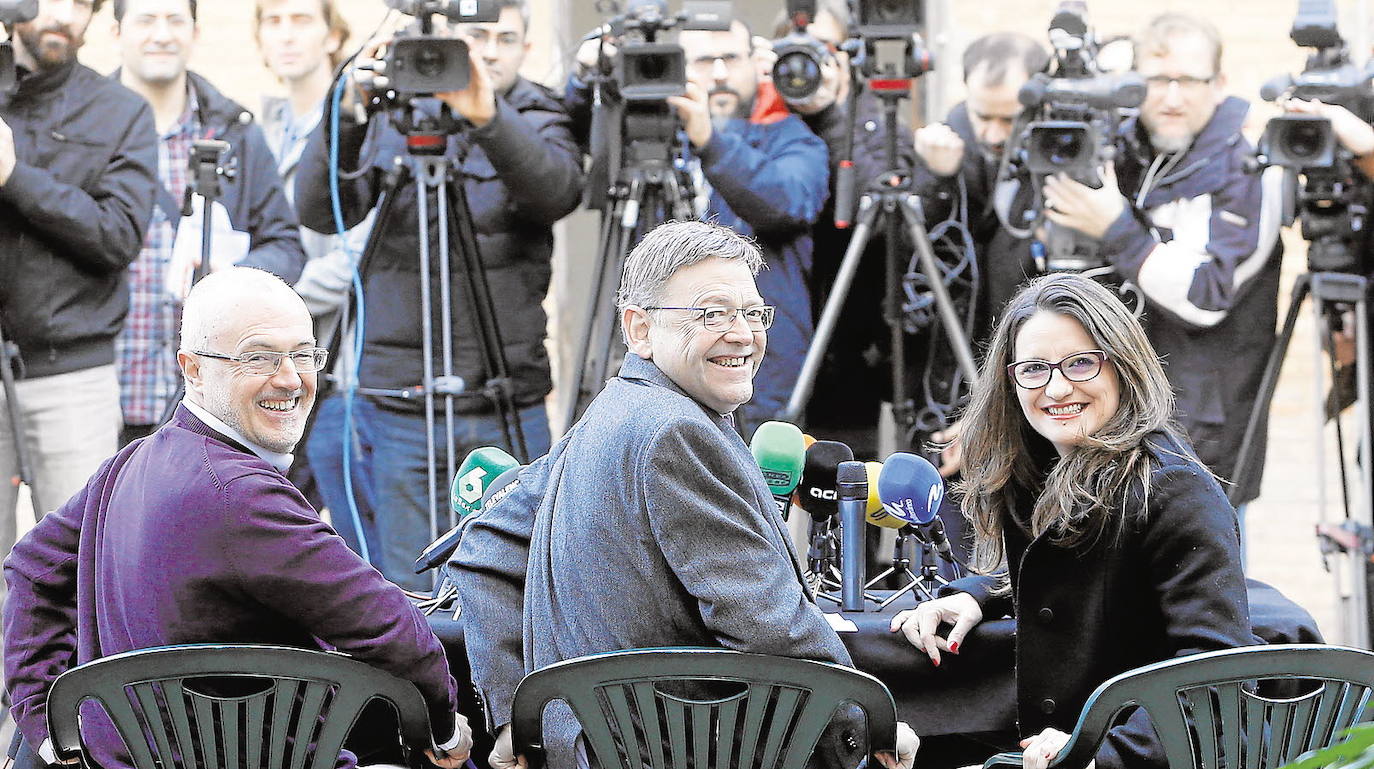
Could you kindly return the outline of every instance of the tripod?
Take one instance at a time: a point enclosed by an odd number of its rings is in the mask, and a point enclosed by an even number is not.
[[[592,293],[588,303],[587,319],[580,335],[576,368],[565,413],[564,430],[570,429],[605,381],[611,365],[619,324],[615,314],[606,311],[605,303],[616,295],[627,255],[635,243],[654,226],[667,220],[695,218],[692,206],[693,183],[673,163],[677,154],[676,119],[661,102],[628,102],[619,106],[624,119],[606,118],[592,134],[606,137],[593,140],[594,145],[605,147],[613,166],[608,175],[614,178],[606,187]],[[605,81],[599,79],[594,88],[597,115],[603,115]],[[621,143],[621,136],[626,137],[624,157],[610,156]]]
[[[356,387],[352,392],[375,398],[423,399],[425,423],[430,540],[453,524],[451,511],[440,526],[440,500],[456,470],[455,423],[455,398],[471,393],[466,382],[454,373],[452,270],[461,270],[463,296],[474,316],[479,355],[488,378],[476,392],[492,401],[501,424],[506,444],[512,455],[526,461],[527,452],[495,314],[495,307],[479,249],[463,184],[455,178],[462,159],[447,157],[448,137],[459,134],[459,147],[467,145],[461,138],[462,125],[444,104],[435,115],[422,114],[415,106],[408,104],[390,111],[390,118],[405,140],[406,153],[384,176],[374,225],[356,267],[360,280],[366,275],[393,221],[392,210],[402,189],[413,185],[416,199],[420,295],[422,382],[399,389]],[[445,473],[442,482],[438,475],[438,447],[433,433],[441,410],[445,437]],[[334,331],[329,347],[336,348],[344,332],[344,321]],[[431,235],[437,236],[438,255],[431,253]],[[351,451],[351,436],[344,436],[344,452]],[[437,224],[431,233],[431,205]],[[439,282],[437,302],[432,283]]]
[[[0,380],[5,398],[7,415],[9,420],[18,470],[18,475],[8,481],[16,486],[22,483],[28,486],[32,508],[40,514],[47,509],[40,504],[39,493],[34,483],[34,475],[28,451],[28,438],[16,390],[14,374],[14,365],[19,359],[18,345],[8,340],[0,329]]]
[[[929,240],[920,199],[913,191],[911,176],[898,168],[897,135],[898,101],[905,96],[905,90],[873,90],[881,99],[886,130],[885,162],[889,170],[870,180],[860,198],[856,225],[793,390],[780,420],[798,422],[812,393],[819,370],[846,301],[862,257],[875,228],[885,233],[886,290],[885,313],[891,334],[892,365],[892,393],[895,414],[902,425],[908,427],[915,423],[915,407],[907,397],[904,328],[901,316],[901,275],[908,261],[901,257],[900,246],[903,224],[915,248],[917,257],[935,298],[938,314],[959,368],[968,382],[976,377],[976,368],[967,336],[960,321]],[[837,222],[848,219],[850,184],[842,177],[837,184]],[[850,117],[854,118],[860,84],[856,78],[849,99]],[[848,139],[852,158],[853,130]]]

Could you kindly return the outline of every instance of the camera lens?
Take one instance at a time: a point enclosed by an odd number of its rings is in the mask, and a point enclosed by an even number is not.
[[[774,66],[773,73],[773,81],[778,91],[786,100],[805,100],[816,92],[820,85],[821,77],[820,63],[815,56],[805,51],[791,51],[780,56]]]
[[[1069,130],[1048,131],[1041,134],[1039,145],[1036,149],[1039,155],[1055,166],[1060,167],[1073,165],[1083,154],[1084,146],[1084,136],[1082,132]]]
[[[1294,125],[1288,132],[1283,141],[1283,147],[1289,156],[1298,159],[1306,159],[1316,156],[1322,149],[1325,143],[1325,125],[1313,122],[1305,122]]]
[[[657,55],[637,56],[634,61],[634,66],[635,83],[656,83],[665,79],[669,73],[671,65],[663,56]]]

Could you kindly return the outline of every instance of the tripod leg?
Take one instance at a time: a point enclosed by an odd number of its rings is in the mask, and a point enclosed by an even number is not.
[[[1364,531],[1374,522],[1374,469],[1374,438],[1371,434],[1371,388],[1368,289],[1367,285],[1360,291],[1360,298],[1355,305],[1356,390],[1355,416],[1359,438],[1359,459],[1362,475],[1359,496],[1353,508],[1357,522]],[[1367,555],[1357,551],[1354,582],[1359,582],[1358,625],[1363,631],[1347,641],[1362,648],[1368,648],[1374,636],[1374,619],[1371,615],[1368,572],[1371,567]]]
[[[918,198],[912,194],[904,199],[901,209],[918,257],[936,300],[937,309],[957,362],[967,381],[971,383],[976,380],[977,370],[969,342],[944,282],[942,273],[938,266],[925,228]]]
[[[622,202],[618,200],[609,209],[603,212],[601,232],[591,298],[587,308],[587,316],[583,325],[576,358],[570,368],[573,374],[568,391],[568,399],[565,405],[563,428],[564,432],[570,430],[577,418],[584,400],[582,395],[587,379],[588,359],[601,319],[608,272],[613,258],[612,249],[617,248],[620,241],[619,214]]]
[[[438,515],[436,458],[434,399],[433,340],[431,266],[428,214],[430,188],[428,174],[422,166],[416,169],[417,230],[419,241],[422,353],[422,373],[425,427],[428,516],[431,540],[438,537]],[[412,158],[412,162],[419,164],[424,161]]]
[[[13,479],[29,487],[31,506],[40,515],[47,510],[40,502],[39,491],[35,485],[23,415],[17,395],[12,365],[18,353],[17,345],[10,342],[0,332],[0,386],[2,384],[18,470],[18,479]],[[3,479],[7,482],[13,482],[8,479]]]
[[[784,421],[797,423],[811,396],[822,363],[850,290],[865,249],[871,236],[871,229],[879,210],[871,196],[865,195],[861,200],[855,229],[824,307],[789,401],[779,418]]]
[[[442,187],[437,187],[435,196],[438,220],[439,254],[440,322],[439,337],[442,359],[441,366],[443,383],[441,387],[444,411],[445,467],[444,484],[447,485],[456,474],[455,418],[454,403],[455,390],[453,356],[453,303],[451,277],[454,256],[450,236],[450,219],[449,200]],[[438,538],[440,529],[445,530],[456,524],[455,515],[450,506],[446,506],[446,521],[442,527],[436,526],[431,532],[431,541]],[[448,179],[439,179],[438,184],[448,184]]]
[[[1248,483],[1253,471],[1251,467],[1256,449],[1256,438],[1260,424],[1268,411],[1276,388],[1284,359],[1293,334],[1303,301],[1310,290],[1310,275],[1299,275],[1294,284],[1282,329],[1268,360],[1254,404],[1252,408],[1237,456],[1234,482],[1228,495],[1234,507],[1241,491]],[[1318,356],[1322,347],[1318,344]],[[1318,435],[1322,429],[1318,424]]]

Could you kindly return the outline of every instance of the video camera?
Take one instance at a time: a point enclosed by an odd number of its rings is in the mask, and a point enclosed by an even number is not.
[[[12,32],[14,25],[34,19],[38,13],[38,0],[0,0],[0,23]],[[17,75],[15,57],[12,41],[8,39],[0,43],[0,92],[8,92],[13,90],[17,83]]]
[[[1315,115],[1282,115],[1270,118],[1258,144],[1259,166],[1281,166],[1301,179],[1295,201],[1303,235],[1309,242],[1308,265],[1313,272],[1341,272],[1363,274],[1360,255],[1366,222],[1369,181],[1356,173],[1350,152],[1339,145],[1329,118]],[[1296,77],[1283,73],[1263,85],[1260,97],[1270,102],[1285,96],[1342,106],[1367,123],[1374,117],[1374,93],[1370,81],[1374,74],[1374,62],[1361,68],[1351,61],[1347,44],[1338,33],[1335,0],[1302,0],[1289,37],[1299,46],[1313,48],[1303,72]]]
[[[868,82],[869,89],[875,93],[907,94],[910,90],[912,81],[934,68],[933,55],[925,46],[920,33],[925,23],[921,0],[857,0],[855,22],[858,39],[849,41],[845,46],[853,59],[854,67]]]
[[[436,35],[433,31],[433,15],[443,15],[451,23],[494,23],[500,19],[501,9],[496,0],[386,0],[387,6],[415,18],[415,23],[403,34],[399,35],[388,48],[385,64],[390,89],[403,99],[465,89],[471,78],[469,52],[466,42],[460,39]]]
[[[1012,173],[1029,172],[1030,182],[1038,189],[1047,175],[1063,173],[1088,186],[1099,188],[1103,185],[1097,169],[1113,161],[1118,125],[1131,109],[1140,106],[1146,95],[1146,82],[1136,73],[1113,74],[1102,71],[1097,60],[1100,44],[1089,24],[1085,3],[1073,0],[1062,1],[1049,26],[1049,39],[1055,51],[1050,73],[1035,73],[1021,88],[1017,97],[1025,109],[1019,122],[1025,128],[1013,137],[1006,156]],[[1106,260],[1098,255],[1098,243],[1047,222],[1048,254],[1043,268],[1049,271],[1088,271],[1106,267]],[[1043,211],[1035,212],[1036,223],[1043,219]]]

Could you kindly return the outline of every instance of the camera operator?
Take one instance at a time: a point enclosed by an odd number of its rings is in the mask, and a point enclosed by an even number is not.
[[[118,446],[120,420],[118,382],[115,367],[115,339],[129,306],[126,269],[137,255],[155,200],[157,151],[152,112],[141,98],[77,62],[77,54],[100,0],[40,0],[37,16],[11,29],[19,79],[13,92],[0,93],[0,315],[6,339],[18,345],[18,359],[12,362],[21,433],[0,407],[0,475],[7,479],[19,476],[16,442],[22,434],[34,462],[35,513],[41,515],[70,497]],[[14,542],[17,485],[0,482],[0,555],[8,554]]]
[[[511,377],[518,417],[531,457],[548,451],[550,438],[543,400],[552,387],[545,341],[547,318],[541,306],[550,282],[554,223],[577,207],[582,183],[579,152],[562,105],[551,92],[517,75],[528,51],[528,5],[522,0],[502,0],[499,22],[458,24],[455,31],[469,40],[471,75],[467,89],[414,99],[415,110],[435,115],[441,100],[470,127],[447,140],[447,158],[456,159],[490,288]],[[428,578],[412,574],[411,562],[429,540],[427,458],[423,400],[382,397],[356,397],[351,408],[356,436],[343,434],[344,396],[338,393],[324,402],[306,448],[323,497],[332,511],[349,510],[343,474],[343,448],[357,445],[361,459],[351,462],[358,515],[378,533],[373,559],[388,578],[406,587],[426,587]],[[366,320],[358,383],[369,388],[403,389],[423,381],[417,219],[417,186],[399,188],[389,222],[374,222],[387,231],[363,277]],[[366,162],[363,175],[341,184],[344,227],[356,226],[377,202],[384,176],[405,153],[404,138],[384,114],[370,125],[342,121],[338,151],[345,171]],[[310,137],[296,173],[296,200],[303,224],[318,232],[335,233],[328,176],[327,120]],[[478,446],[503,444],[505,432],[492,400],[476,386],[456,397],[455,450],[459,455]],[[452,336],[455,372],[472,387],[488,380],[479,352],[475,309],[464,303],[455,307]],[[384,39],[366,46],[357,68],[382,69]],[[430,208],[431,249],[439,254],[435,210]],[[462,296],[463,273],[457,266],[451,278],[456,296]]]
[[[752,36],[746,24],[735,19],[728,31],[682,30],[678,36],[687,66],[686,96],[667,97],[682,125],[693,159],[701,216],[756,239],[769,267],[758,275],[758,287],[767,302],[778,307],[769,338],[769,352],[755,379],[753,400],[741,407],[740,426],[744,435],[782,410],[798,376],[813,330],[809,285],[813,252],[810,228],[816,222],[827,195],[828,171],[825,144],[778,101],[767,110],[755,110],[760,83]],[[579,116],[588,114],[589,92],[582,77],[571,78],[567,95],[570,111]],[[594,66],[597,41],[590,41],[579,50],[579,66]]]
[[[1245,172],[1252,146],[1240,133],[1249,106],[1241,99],[1224,96],[1220,36],[1209,22],[1178,14],[1165,14],[1154,19],[1135,42],[1135,68],[1148,85],[1138,120],[1126,121],[1114,175],[1107,172],[1103,189],[1093,189],[1061,175],[1049,178],[1043,187],[1047,219],[1099,240],[1104,254],[1120,277],[1136,284],[1144,295],[1144,323],[1178,395],[1179,418],[1200,458],[1224,480],[1235,476],[1234,462],[1274,338],[1279,277],[1280,168],[1258,175]],[[1258,496],[1262,450],[1251,483],[1235,497],[1244,504]]]
[[[217,139],[230,145],[222,165],[236,168],[221,184],[221,196],[211,203],[211,271],[235,264],[267,270],[292,283],[299,277],[304,260],[295,219],[262,131],[245,108],[223,95],[204,78],[186,69],[198,39],[197,0],[114,0],[115,35],[123,64],[113,77],[146,99],[152,108],[158,134],[160,191],[142,251],[130,268],[130,312],[117,342],[123,422],[121,445],[155,431],[181,381],[175,358],[177,306],[188,290],[194,268],[200,263],[203,211],[185,218],[180,207],[192,177],[189,164],[196,139]]]

